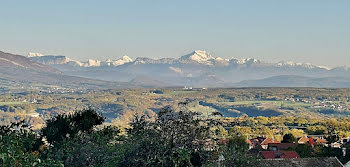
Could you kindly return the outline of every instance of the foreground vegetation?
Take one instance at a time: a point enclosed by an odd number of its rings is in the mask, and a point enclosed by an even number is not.
[[[91,109],[87,109],[67,115],[59,115],[47,121],[47,125],[38,132],[34,132],[24,125],[23,122],[6,126],[1,126],[0,133],[0,165],[5,166],[122,166],[216,166],[220,155],[227,157],[219,163],[231,166],[244,166],[254,164],[254,159],[245,157],[248,149],[244,139],[236,136],[230,136],[228,141],[223,143],[215,137],[219,135],[220,131],[216,130],[222,125],[214,119],[203,119],[197,113],[181,109],[176,111],[170,108],[163,108],[156,119],[145,116],[135,116],[129,128],[123,134],[118,128],[110,126],[103,126],[104,117]]]

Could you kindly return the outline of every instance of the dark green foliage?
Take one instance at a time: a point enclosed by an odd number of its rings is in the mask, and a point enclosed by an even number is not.
[[[327,137],[326,138],[328,144],[329,144],[339,141],[339,139],[340,139],[338,135],[331,135]]]
[[[23,124],[23,121],[18,123],[14,123],[8,126],[0,126],[0,166],[58,166],[62,166],[58,162],[53,160],[44,158],[44,159],[39,158],[37,154],[39,154],[40,149],[39,148],[43,143],[40,136],[34,133],[27,125]]]
[[[245,142],[245,138],[241,136],[232,136],[228,140],[222,141],[224,142],[220,144],[220,149],[218,153],[218,156],[222,155],[223,156],[225,160],[222,161],[221,164],[227,166],[233,166],[242,167],[252,165],[256,162],[254,158],[250,157],[247,156],[248,148],[248,144]]]
[[[223,162],[228,166],[242,166],[252,164],[251,158],[246,158],[247,146],[243,138],[233,137],[226,143],[219,145],[214,137],[214,129],[221,125],[216,120],[210,119],[205,119],[197,113],[184,109],[178,112],[175,111],[170,108],[164,108],[159,112],[159,116],[155,119],[151,119],[145,116],[136,116],[125,136],[121,136],[119,129],[111,127],[99,128],[95,126],[103,123],[103,118],[93,110],[89,109],[84,110],[71,115],[58,115],[54,119],[48,120],[47,125],[41,132],[42,136],[31,131],[26,131],[24,127],[2,127],[0,132],[1,138],[1,151],[8,150],[0,154],[0,162],[9,166],[15,166],[18,164],[25,166],[56,166],[60,165],[76,167],[103,166],[119,166],[123,167],[134,166],[170,167],[174,166],[183,167],[191,166],[195,167],[212,165],[217,166],[218,155],[223,155],[227,159]],[[43,137],[47,139],[50,143],[50,147],[45,146],[46,149],[39,149]]]
[[[343,150],[340,148],[336,148],[321,146],[317,146],[316,145],[315,150],[317,150],[317,151],[315,156],[320,157],[336,157],[344,164],[350,161],[350,157],[347,152],[345,156],[344,157]]]
[[[76,112],[76,113],[70,116],[71,121],[72,119],[73,127],[74,125],[77,130],[77,131],[86,132],[90,132],[95,125],[101,125],[104,121],[105,120],[103,116],[100,114],[99,114],[94,110],[90,108],[89,108],[80,112]]]
[[[113,166],[118,163],[119,156],[118,147],[114,144],[116,144],[116,137],[119,133],[118,129],[110,127],[104,127],[106,128],[88,133],[83,133],[75,136],[74,138],[64,139],[60,145],[52,148],[48,151],[47,156],[50,158],[58,160],[64,163],[65,166],[79,167],[96,166]]]
[[[213,122],[208,122],[201,120],[197,117],[197,113],[186,111],[175,112],[169,108],[166,108],[159,112],[159,117],[154,121],[147,120],[145,116],[139,117],[135,117],[134,121],[131,124],[132,128],[128,130],[128,137],[124,144],[124,157],[121,166],[200,166],[207,161],[210,154],[206,149],[207,145],[204,144],[211,140],[209,128],[213,126]]]
[[[90,132],[93,128],[93,127],[97,125],[101,125],[104,121],[104,118],[99,114],[95,111],[90,108],[89,109],[85,109],[83,110],[70,115],[59,115],[54,118],[47,121],[46,127],[45,127],[41,130],[42,134],[47,140],[50,144],[54,144],[59,143],[67,138],[72,138],[79,133]]]
[[[54,118],[50,120],[47,121],[46,126],[41,130],[43,137],[44,135],[46,139],[49,143],[54,144],[57,142],[60,142],[70,135],[73,135],[74,133],[73,129],[71,127],[71,122],[68,117],[69,116],[63,115],[59,115]]]
[[[128,130],[128,137],[123,144],[124,156],[119,166],[194,166],[210,165],[217,166],[216,161],[218,158],[218,153],[223,155],[228,159],[224,162],[229,166],[243,166],[253,163],[252,159],[246,157],[248,146],[243,138],[234,137],[229,140],[229,142],[219,146],[213,135],[215,132],[209,130],[213,127],[220,125],[217,121],[209,119],[204,119],[197,113],[185,110],[182,110],[178,112],[173,111],[171,108],[165,108],[160,111],[157,119],[153,121],[148,119],[144,116],[135,118],[131,124],[132,128]]]
[[[118,129],[110,127],[106,127],[100,130],[92,130],[97,125],[101,125],[104,121],[103,117],[95,111],[90,108],[88,108],[70,115],[59,115],[52,119],[47,121],[46,127],[42,129],[42,133],[50,144],[54,145],[43,156],[63,162],[65,166],[96,166],[114,163],[118,160],[118,153],[115,146],[116,141],[116,137],[119,133]]]
[[[285,143],[293,143],[297,142],[297,140],[294,136],[293,134],[289,133],[288,133],[284,135],[282,141],[280,142]]]
[[[313,157],[313,149],[311,145],[307,144],[299,144],[295,149],[295,150],[299,155],[302,158],[306,158]]]

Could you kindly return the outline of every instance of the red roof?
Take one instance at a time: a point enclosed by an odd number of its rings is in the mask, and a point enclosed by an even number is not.
[[[260,144],[263,145],[268,145],[270,143],[279,143],[281,142],[274,139],[268,138],[267,138]]]
[[[253,145],[252,141],[248,139],[246,141],[247,144],[252,145]]]
[[[260,137],[256,137],[258,138],[250,139],[250,141],[252,144],[252,145],[256,146],[254,145],[259,145],[267,138]]]
[[[309,139],[309,143],[310,145],[314,145],[314,140],[311,136]]]
[[[300,158],[300,157],[297,152],[293,151],[262,151],[260,152],[264,159],[280,159],[278,158],[287,159]]]
[[[314,142],[319,143],[320,143],[324,144],[328,142],[326,140],[321,138],[316,138],[318,139]]]
[[[298,143],[307,143],[309,140],[310,139],[306,136],[301,137],[298,141]]]

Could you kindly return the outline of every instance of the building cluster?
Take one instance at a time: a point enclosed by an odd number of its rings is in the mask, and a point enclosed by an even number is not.
[[[289,143],[283,143],[280,141],[271,138],[259,137],[254,138],[245,140],[249,147],[249,155],[259,157],[259,161],[263,162],[265,164],[270,164],[273,166],[279,166],[282,164],[287,167],[292,163],[297,164],[297,166],[308,166],[311,164],[322,164],[326,166],[340,166],[338,167],[344,166],[336,157],[318,158],[303,158],[294,150],[300,145],[308,145],[313,148],[317,145],[319,145],[336,148],[341,148],[344,156],[350,156],[347,153],[346,147],[350,146],[350,139],[346,138],[342,139],[337,142],[335,142],[328,144],[327,140],[322,137],[312,136],[304,136],[299,138],[297,142]],[[346,164],[350,167],[350,163]]]
[[[285,101],[296,102],[301,102],[309,104],[311,104],[311,108],[320,109],[330,109],[342,111],[346,111],[350,110],[350,108],[343,102],[336,102],[331,100],[325,99],[320,99],[310,98],[312,99],[306,98],[298,98],[288,97],[284,99]],[[350,99],[346,100],[349,102]]]

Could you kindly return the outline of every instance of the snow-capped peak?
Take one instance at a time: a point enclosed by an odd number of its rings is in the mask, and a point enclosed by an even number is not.
[[[231,58],[230,61],[234,63],[242,65],[247,64],[252,64],[261,62],[260,60],[252,58],[248,58],[242,59]]]
[[[332,68],[325,66],[316,66],[319,68],[328,70],[332,70]]]
[[[195,50],[197,51],[194,51],[192,55],[189,58],[195,61],[202,62],[209,61],[207,60],[214,59],[210,54],[205,51],[199,50]]]
[[[29,52],[27,56],[28,57],[38,57],[45,56],[43,54],[39,53]]]
[[[289,67],[297,67],[297,66],[311,69],[315,68],[319,68],[329,70],[330,70],[332,69],[326,66],[318,66],[314,65],[311,63],[296,63],[292,61],[283,61],[276,64],[276,65],[280,67],[286,66]]]
[[[126,61],[127,62],[132,62],[133,60],[129,57],[126,55],[125,54],[122,58],[122,60]]]
[[[190,54],[186,55],[181,57],[182,60],[188,60],[196,62],[202,64],[212,65],[212,63],[208,60],[214,60],[214,56],[213,58],[208,52],[200,50],[196,50]]]
[[[118,66],[123,64],[128,63],[133,61],[131,58],[126,55],[125,54],[122,58],[114,61],[113,60],[113,64],[112,62],[113,66]]]
[[[226,60],[220,57],[216,57],[215,60],[218,61],[223,61]]]
[[[88,59],[87,64],[84,66],[91,67],[97,67],[101,65],[101,61],[98,60]]]

